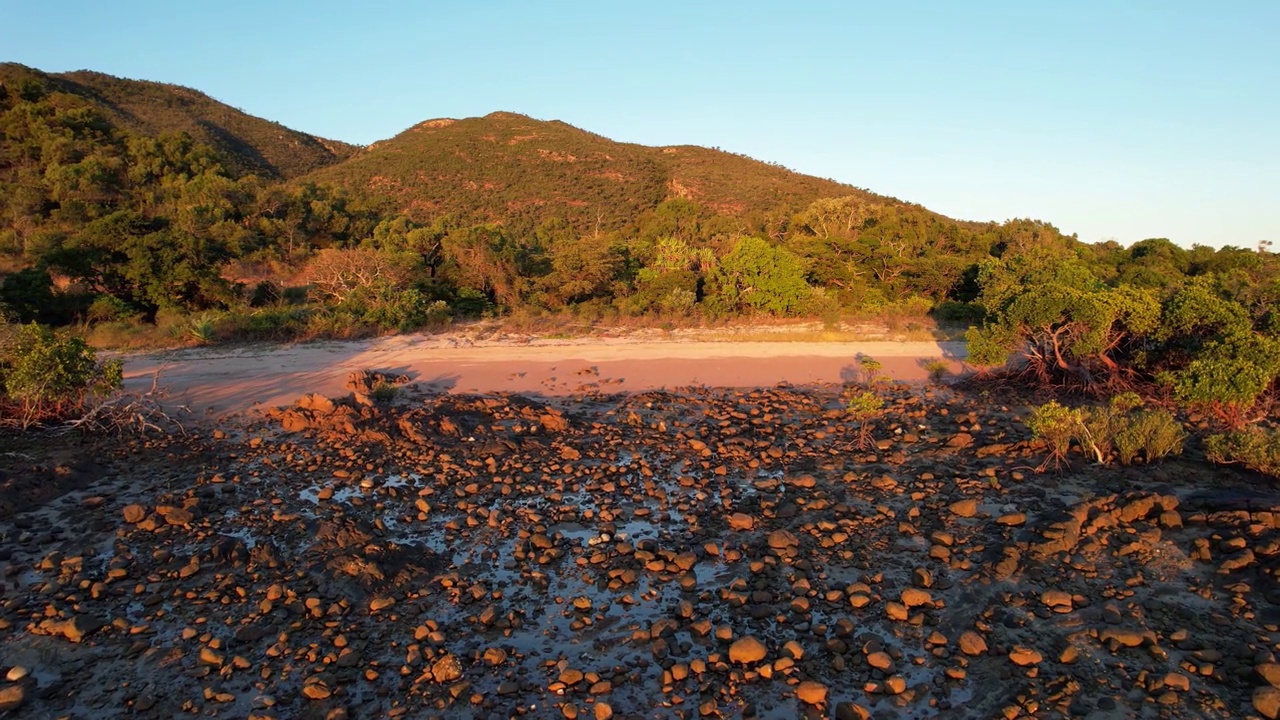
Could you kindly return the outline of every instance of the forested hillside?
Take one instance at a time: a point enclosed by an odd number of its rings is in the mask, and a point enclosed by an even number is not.
[[[481,118],[428,120],[388,140],[376,143],[347,162],[315,172],[303,179],[322,184],[330,183],[389,199],[395,208],[417,222],[426,222],[445,213],[469,222],[501,223],[513,232],[528,232],[548,218],[564,219],[579,232],[624,230],[635,225],[639,215],[670,199],[690,200],[713,214],[748,218],[757,223],[779,222],[818,198],[852,195],[869,201],[888,200],[850,186],[797,173],[742,156],[695,146],[659,148],[616,142],[557,121],[541,121],[510,112],[496,112]]]
[[[189,88],[153,82],[125,79],[90,71],[49,74],[17,64],[3,63],[0,67],[0,84],[13,91],[36,88],[64,108],[78,107],[91,109],[118,129],[146,137],[186,132],[196,143],[208,145],[228,172],[235,176],[254,174],[265,179],[281,180],[293,178],[341,161],[354,153],[356,146],[295,131],[274,122],[252,116]]]

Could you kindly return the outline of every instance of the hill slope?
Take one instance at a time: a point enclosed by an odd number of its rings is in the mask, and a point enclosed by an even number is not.
[[[213,147],[221,156],[227,168],[237,175],[253,173],[265,178],[287,180],[342,161],[357,150],[356,146],[321,138],[287,128],[275,122],[252,116],[197,91],[176,85],[119,78],[101,73],[85,70],[59,74],[47,73],[15,63],[2,63],[0,67],[0,85],[17,88],[22,82],[32,80],[41,83],[48,91],[66,94],[84,100],[121,129],[148,136],[169,132],[185,131],[197,141]]]
[[[419,124],[386,141],[375,143],[344,162],[307,175],[304,180],[361,189],[390,200],[400,210],[421,221],[443,213],[456,213],[472,220],[535,223],[542,217],[561,216],[580,226],[619,227],[667,199],[683,197],[723,215],[799,209],[820,197],[858,195],[872,200],[889,201],[857,188],[801,174],[738,155],[700,147],[684,146],[660,148],[617,142],[558,121],[541,121],[514,113],[498,112],[481,118],[431,120]]]

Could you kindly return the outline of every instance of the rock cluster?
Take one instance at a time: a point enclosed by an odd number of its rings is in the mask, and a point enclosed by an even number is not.
[[[948,391],[895,387],[869,453],[844,415],[841,387],[754,389],[583,396],[553,403],[532,397],[437,395],[405,399],[392,406],[306,396],[296,406],[123,459],[97,483],[0,521],[0,711],[24,716],[235,717],[501,717],[630,718],[651,717],[1094,716],[1275,717],[1280,710],[1280,561],[1280,510],[1259,499],[1241,510],[1230,479],[1188,462],[1153,470],[1083,468],[1059,475],[1032,472],[1042,455],[1012,410]]]

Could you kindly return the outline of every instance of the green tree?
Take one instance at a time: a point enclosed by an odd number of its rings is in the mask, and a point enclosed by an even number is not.
[[[971,328],[968,334],[970,358],[981,365],[1001,365],[1012,357],[1039,382],[1051,384],[1067,383],[1097,390],[1107,385],[1127,383],[1133,352],[1140,347],[1142,339],[1157,328],[1160,316],[1160,304],[1152,292],[1126,286],[1114,290],[1101,285],[1088,289],[1056,284],[1029,286],[1009,298],[983,329]]]
[[[805,280],[802,262],[794,253],[759,238],[744,238],[723,258],[708,280],[708,300],[716,310],[727,313],[748,310],[779,316],[797,315],[803,311],[812,295],[812,290]]]

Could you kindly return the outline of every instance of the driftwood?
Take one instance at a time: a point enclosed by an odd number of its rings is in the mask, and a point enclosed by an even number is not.
[[[166,434],[174,432],[185,435],[187,430],[162,403],[168,392],[158,384],[163,367],[153,373],[151,387],[143,392],[115,394],[89,407],[78,417],[66,421],[55,431],[61,433],[79,431],[96,434],[109,434],[122,435],[133,434],[144,435],[151,432]],[[190,413],[186,406],[175,406],[176,412]]]

